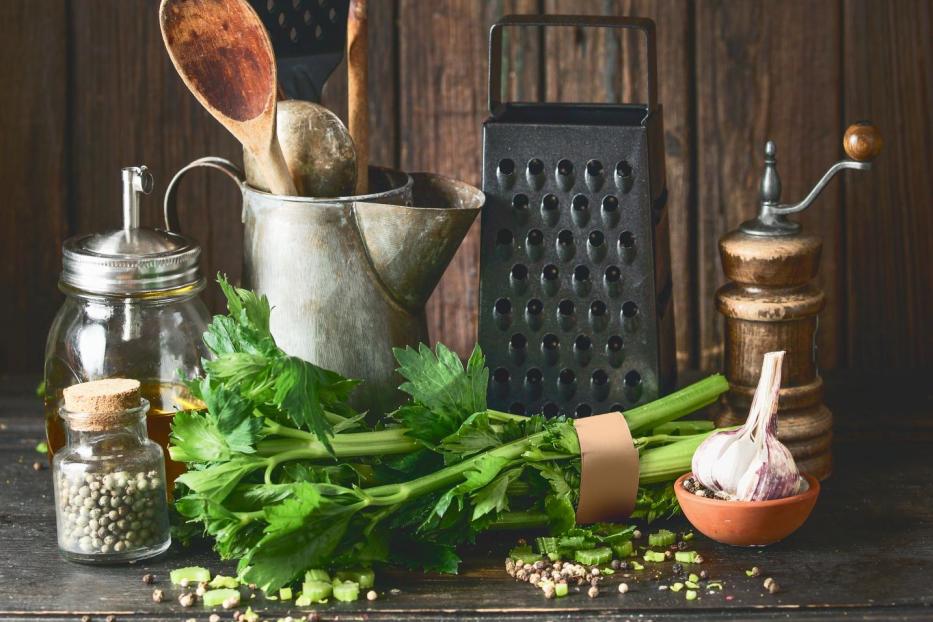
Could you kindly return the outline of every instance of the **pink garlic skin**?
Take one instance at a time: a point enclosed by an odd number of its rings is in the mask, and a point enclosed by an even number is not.
[[[691,466],[694,477],[707,488],[716,492],[723,492],[722,485],[716,479],[714,475],[715,467],[723,454],[734,440],[734,436],[742,431],[741,427],[737,430],[714,432],[700,445],[694,453]]]
[[[776,437],[769,434],[765,441],[765,456],[753,463],[743,477],[739,480],[735,495],[736,500],[745,501],[761,501],[784,498],[798,494],[803,479],[800,475],[791,452]]]

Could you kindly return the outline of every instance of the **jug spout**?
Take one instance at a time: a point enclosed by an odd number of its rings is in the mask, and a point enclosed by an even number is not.
[[[413,185],[413,206],[404,206],[358,202],[354,203],[354,217],[374,271],[388,291],[397,302],[413,313],[420,313],[483,205],[485,197],[481,191],[465,183],[431,173],[412,173]]]

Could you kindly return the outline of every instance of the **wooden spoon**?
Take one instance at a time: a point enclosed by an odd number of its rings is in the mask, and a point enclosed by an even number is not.
[[[276,135],[276,100],[277,84],[275,58],[268,36],[257,14],[245,0],[161,0],[160,21],[164,43],[176,69],[188,88],[205,108],[249,150],[259,164],[267,185],[273,193],[283,195],[299,195],[298,191],[290,173]]]
[[[363,195],[368,193],[369,121],[367,81],[368,77],[368,25],[366,0],[351,0],[349,8],[347,46],[348,88],[348,128],[355,145],[357,170],[356,187],[356,195]]]

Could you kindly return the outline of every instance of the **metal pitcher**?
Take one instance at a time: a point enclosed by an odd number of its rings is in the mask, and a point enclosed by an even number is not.
[[[244,285],[268,297],[272,307],[271,330],[279,346],[289,353],[364,382],[354,394],[354,407],[377,415],[390,411],[402,401],[392,348],[416,345],[429,339],[424,306],[483,204],[483,192],[465,183],[428,173],[407,174],[370,166],[370,187],[380,191],[367,195],[323,199],[269,194],[250,187],[239,167],[221,158],[200,158],[178,171],[167,188],[165,198],[166,215],[173,214],[177,184],[186,173],[199,166],[220,169],[237,183],[243,195],[244,251]]]

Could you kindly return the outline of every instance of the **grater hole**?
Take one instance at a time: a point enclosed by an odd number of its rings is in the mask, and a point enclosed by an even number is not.
[[[543,244],[543,233],[539,230],[533,229],[528,232],[527,238],[527,242],[531,245],[535,246]]]
[[[581,334],[576,337],[574,341],[574,349],[583,352],[588,351],[592,347],[592,343],[591,339],[587,336]]]
[[[618,282],[621,277],[621,271],[618,267],[614,266],[609,266],[605,272],[605,277],[608,282],[613,283]]]
[[[337,21],[338,16],[337,11],[333,8],[331,8],[328,13],[329,18],[332,23],[336,23]]]
[[[275,4],[275,0],[267,0],[266,7],[267,7],[267,11],[272,12],[274,11],[276,7]]]
[[[516,333],[511,336],[510,341],[510,348],[517,350],[524,350],[527,344],[527,339],[524,335],[520,333]]]
[[[306,25],[310,25],[312,21],[313,17],[311,11],[309,10],[305,10],[303,17],[304,22]],[[333,9],[330,11],[334,12]]]
[[[590,271],[588,267],[583,265],[579,265],[574,268],[573,275],[574,281],[587,281],[590,277]]]
[[[557,237],[559,245],[564,246],[570,246],[574,244],[573,235],[571,231],[565,229],[560,231]]]
[[[559,275],[559,270],[556,265],[551,264],[547,264],[543,269],[543,275],[544,279],[550,281],[554,281],[558,279]]]
[[[520,281],[524,281],[528,276],[528,269],[525,265],[521,264],[517,264],[512,267],[511,271],[511,275],[513,279]]]
[[[607,349],[613,353],[621,351],[623,347],[623,338],[617,335],[613,335],[608,339],[607,344]]]
[[[277,20],[279,26],[283,28],[287,26],[286,21],[286,17],[284,13],[279,13]]]
[[[502,315],[507,315],[511,312],[512,306],[511,301],[507,298],[500,298],[495,301],[494,305],[494,309],[497,314]]]
[[[542,209],[548,212],[556,211],[559,207],[559,200],[554,194],[548,194],[543,197],[542,202]]]
[[[568,299],[564,299],[559,302],[558,307],[558,311],[560,315],[567,316],[572,316],[574,313],[574,304],[572,300]]]
[[[605,386],[608,382],[609,378],[607,373],[601,369],[597,369],[592,373],[591,377],[592,383],[596,386]]]
[[[558,379],[559,383],[565,385],[570,385],[576,382],[576,376],[573,370],[568,368],[564,368],[559,372]]]
[[[513,208],[519,211],[526,211],[529,206],[529,200],[527,195],[521,194],[517,194],[513,197],[512,204]]]
[[[587,162],[586,166],[586,170],[587,174],[593,177],[597,177],[603,174],[603,164],[598,160],[592,159]]]
[[[607,304],[600,300],[596,300],[591,303],[590,308],[590,313],[595,317],[601,317],[605,315],[607,311]]]
[[[507,384],[510,380],[510,372],[506,368],[502,367],[497,367],[493,372],[493,379],[495,383],[502,384]]]
[[[543,379],[543,375],[539,368],[531,368],[526,372],[525,377],[526,382],[531,385],[539,385]]]
[[[635,370],[631,370],[625,374],[624,378],[624,382],[627,387],[636,387],[641,384],[642,380],[640,373]]]
[[[622,309],[623,316],[627,318],[631,318],[635,317],[638,313],[638,307],[636,303],[632,301],[628,301],[623,304]]]
[[[526,305],[526,310],[529,315],[535,316],[540,315],[543,310],[543,304],[541,300],[537,299],[530,299]]]
[[[624,248],[633,248],[635,245],[635,237],[633,233],[629,230],[625,230],[620,234],[619,239],[619,244]]]
[[[547,418],[553,418],[559,415],[559,407],[553,402],[548,402],[543,405],[542,410],[542,414]]]
[[[513,160],[507,158],[499,161],[498,170],[500,174],[508,176],[513,174],[515,170],[515,164]]]
[[[572,198],[572,210],[579,212],[583,212],[587,210],[589,203],[588,198],[582,194],[578,194]]]
[[[592,408],[589,404],[581,403],[576,407],[575,412],[575,418],[583,418],[591,416],[593,412]]]
[[[563,159],[558,162],[557,169],[557,174],[560,176],[565,177],[569,176],[573,174],[574,168],[571,160]]]
[[[623,160],[616,165],[616,174],[624,178],[631,177],[632,173],[632,167],[627,161]]]
[[[599,247],[603,245],[605,241],[605,237],[603,233],[599,230],[595,230],[590,232],[589,237],[589,243],[594,247]]]
[[[525,415],[526,411],[524,404],[520,402],[513,402],[509,408],[509,412],[516,415]]]
[[[497,244],[504,245],[512,245],[514,238],[512,231],[507,229],[501,229],[497,232],[496,239]]]
[[[301,0],[292,0],[292,5],[293,9],[297,10],[300,6],[301,2]]]
[[[560,341],[558,337],[555,334],[549,333],[543,336],[542,343],[542,347],[546,350],[553,351],[558,349]]]
[[[537,176],[543,173],[544,166],[541,160],[536,158],[534,158],[528,161],[527,166],[528,173],[533,176]]]
[[[607,212],[613,213],[618,209],[619,203],[618,199],[612,195],[607,195],[602,202],[603,209]]]

